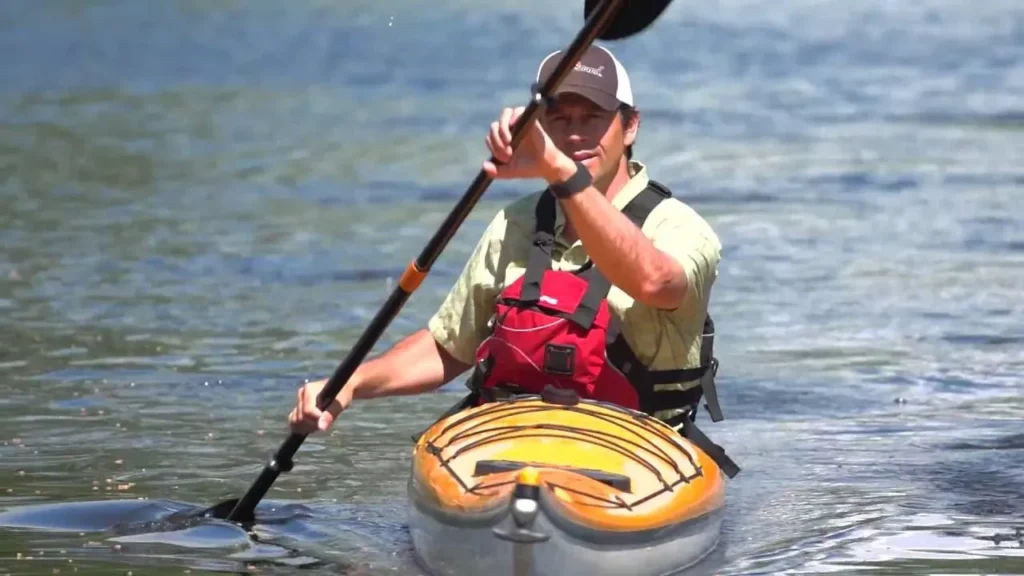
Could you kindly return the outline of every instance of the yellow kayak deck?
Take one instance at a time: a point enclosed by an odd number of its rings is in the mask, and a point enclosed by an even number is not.
[[[572,405],[563,405],[532,397],[485,404],[459,412],[435,423],[417,440],[413,455],[413,481],[420,487],[420,496],[436,509],[467,517],[484,514],[508,503],[519,471],[526,466],[537,468],[541,485],[566,519],[594,530],[617,532],[656,530],[697,519],[724,506],[725,482],[717,464],[704,452],[665,423],[644,414],[608,404],[584,400]]]

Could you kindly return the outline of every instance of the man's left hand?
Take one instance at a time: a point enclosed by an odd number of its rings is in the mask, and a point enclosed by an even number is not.
[[[526,107],[504,108],[498,121],[492,123],[485,142],[496,162],[488,160],[483,163],[483,170],[491,177],[497,179],[542,178],[550,182],[560,181],[568,165],[570,172],[574,169],[572,160],[557,148],[538,121],[534,120],[514,153],[511,144],[512,138],[511,129],[524,112]]]

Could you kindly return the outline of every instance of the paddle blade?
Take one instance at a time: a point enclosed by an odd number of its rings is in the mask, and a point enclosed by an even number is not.
[[[598,38],[605,40],[617,40],[637,34],[654,22],[666,9],[673,0],[623,0],[622,4],[612,21]],[[587,18],[598,8],[601,3],[610,0],[585,0],[584,17]]]

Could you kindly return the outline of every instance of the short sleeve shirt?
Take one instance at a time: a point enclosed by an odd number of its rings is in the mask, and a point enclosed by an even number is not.
[[[639,302],[617,287],[612,285],[607,297],[611,311],[620,318],[622,335],[639,360],[653,371],[693,367],[700,365],[701,341],[711,288],[718,275],[721,247],[719,239],[708,223],[694,210],[676,197],[661,201],[645,220],[642,231],[658,249],[676,259],[685,271],[689,288],[684,302],[674,310],[662,310]],[[535,229],[535,207],[543,191],[539,191],[511,203],[497,213],[489,224],[447,297],[427,324],[434,339],[457,359],[468,364],[474,364],[476,349],[487,335],[497,299],[502,289],[524,274]],[[552,269],[569,271],[577,269],[589,261],[586,249],[579,240],[569,243],[563,236],[565,215],[557,205]],[[620,211],[648,185],[648,175],[644,164],[634,161],[629,164],[631,178],[611,203]],[[683,389],[699,384],[694,381],[657,387]]]

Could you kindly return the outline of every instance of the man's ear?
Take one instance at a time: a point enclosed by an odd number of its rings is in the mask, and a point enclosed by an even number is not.
[[[633,145],[636,139],[640,123],[640,113],[638,109],[633,109],[624,120],[624,142],[626,147]]]

